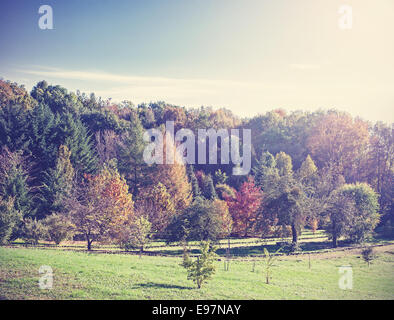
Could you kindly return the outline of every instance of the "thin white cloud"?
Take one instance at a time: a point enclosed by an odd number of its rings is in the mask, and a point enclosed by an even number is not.
[[[92,81],[108,82],[137,85],[139,86],[150,85],[156,86],[185,84],[186,85],[207,85],[220,86],[224,85],[239,86],[246,86],[255,85],[252,83],[223,80],[197,79],[190,79],[144,76],[129,76],[110,73],[99,71],[80,71],[68,70],[46,67],[42,67],[35,69],[22,69],[14,70],[17,72],[31,75],[47,77],[53,79],[85,80]]]

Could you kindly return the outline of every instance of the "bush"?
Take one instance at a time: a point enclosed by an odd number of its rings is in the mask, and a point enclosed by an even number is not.
[[[47,229],[43,224],[43,223],[35,219],[27,218],[23,220],[22,233],[22,237],[25,241],[27,243],[34,244],[32,245],[37,245],[39,241],[39,240],[43,239],[48,236],[47,235]]]
[[[141,255],[144,249],[149,242],[151,233],[151,224],[145,217],[141,216],[134,221],[127,224],[122,228],[117,236],[119,245],[127,251],[133,249],[139,249]]]
[[[6,202],[0,198],[0,244],[3,244],[9,241],[10,237],[14,230],[18,225],[21,220],[21,213],[14,208],[14,202],[13,198],[9,198]]]
[[[227,204],[223,201],[217,199],[212,201],[197,197],[191,205],[180,215],[175,217],[166,229],[166,241],[171,242],[184,240],[191,241],[206,241],[208,240],[215,241],[228,235],[232,222],[231,217],[228,212]]]
[[[375,259],[376,257],[376,255],[374,249],[372,247],[368,247],[364,249],[363,249],[361,253],[362,253],[363,260],[368,263],[368,268],[370,265],[371,261]]]
[[[46,227],[49,240],[53,241],[57,246],[63,241],[72,237],[74,229],[74,227],[70,221],[63,215],[59,214],[52,214],[43,220],[44,226]]]
[[[216,270],[214,263],[216,256],[216,248],[214,247],[210,249],[210,241],[202,241],[200,244],[201,255],[197,257],[193,262],[185,248],[182,266],[187,269],[188,273],[188,279],[196,283],[199,290],[204,283],[212,277]]]

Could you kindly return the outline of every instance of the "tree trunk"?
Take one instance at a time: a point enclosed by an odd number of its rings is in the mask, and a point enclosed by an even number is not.
[[[93,241],[90,238],[89,234],[86,234],[87,243],[87,247],[88,251],[91,251],[91,245]]]
[[[333,236],[332,241],[333,248],[337,248],[337,236],[334,232]]]
[[[297,243],[298,241],[298,236],[296,228],[294,222],[291,227],[292,231],[292,241],[293,243]]]

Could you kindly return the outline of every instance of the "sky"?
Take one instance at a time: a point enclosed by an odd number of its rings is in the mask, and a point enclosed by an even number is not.
[[[104,99],[110,98],[114,101],[130,100],[135,103],[161,101],[187,107],[211,106],[215,108],[225,107],[242,117],[250,117],[277,108],[312,111],[320,109],[336,108],[371,121],[394,122],[394,0],[143,0],[139,1],[79,0],[56,1],[46,0],[0,0],[0,78],[24,84],[29,91],[38,81],[45,79],[48,83],[61,85],[72,91],[93,92]],[[41,30],[37,22],[42,15],[37,11],[41,5],[50,5],[53,10],[53,30]],[[345,16],[338,11],[343,4],[352,8],[352,24],[350,29],[340,28],[339,21]]]

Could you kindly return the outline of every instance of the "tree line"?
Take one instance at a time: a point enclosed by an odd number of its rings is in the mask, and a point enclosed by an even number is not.
[[[150,238],[160,238],[168,241],[215,240],[231,236],[254,237],[292,236],[291,250],[297,250],[299,237],[306,226],[311,229],[324,228],[329,234],[335,247],[341,237],[356,242],[362,242],[370,236],[377,226],[392,234],[394,164],[393,124],[372,123],[336,110],[309,112],[299,111],[288,113],[279,108],[251,118],[238,118],[228,110],[205,107],[190,109],[160,102],[136,105],[129,101],[116,103],[79,92],[71,92],[60,86],[49,85],[46,81],[37,82],[30,93],[16,83],[0,80],[0,239],[3,243],[20,238],[36,243],[41,237],[59,243],[68,237],[83,238],[89,250],[95,241],[115,242],[125,248],[139,248],[141,252]],[[143,138],[144,130],[152,128],[164,128],[166,121],[174,121],[175,129],[188,128],[196,133],[199,128],[252,129],[252,170],[248,176],[232,176],[233,164],[201,165],[147,165],[142,158],[146,143]],[[220,140],[217,153],[220,159]]]

